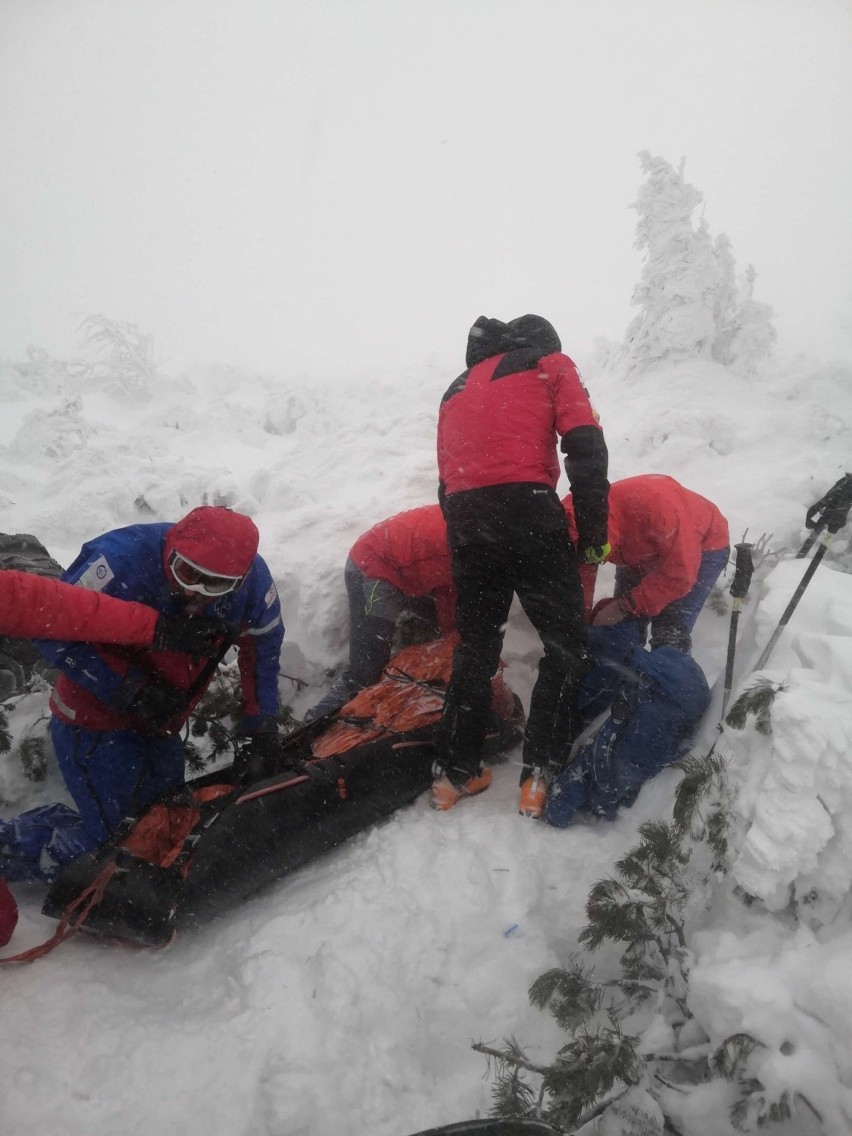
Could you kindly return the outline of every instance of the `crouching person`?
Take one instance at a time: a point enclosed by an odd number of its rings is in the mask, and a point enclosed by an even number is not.
[[[349,605],[349,663],[324,697],[305,714],[305,721],[309,722],[336,711],[361,690],[378,681],[390,657],[397,621],[404,612],[413,612],[433,626],[435,636],[451,634],[455,629],[455,592],[453,587],[446,524],[440,506],[436,504],[404,511],[375,525],[357,540],[350,551],[344,573]]]
[[[650,627],[650,648],[672,646],[689,653],[691,646],[691,631],[710,592],[726,565],[730,554],[728,523],[715,504],[666,475],[640,475],[611,483],[609,492],[608,541],[611,549],[607,558],[616,568],[614,596],[600,601],[591,611],[596,569],[587,563],[581,566],[587,612],[594,627],[612,627],[626,619],[636,620],[643,643]],[[572,494],[563,499],[572,535],[577,536]]]
[[[237,644],[242,694],[242,729],[249,738],[248,748],[260,753],[273,746],[277,730],[279,658],[283,632],[279,600],[268,567],[258,553],[258,531],[250,518],[221,507],[199,507],[175,524],[145,524],[111,531],[87,543],[63,578],[83,588],[144,603],[167,617],[202,616],[219,621],[215,643],[205,650],[183,649],[179,640],[156,641],[149,647],[109,645],[100,642],[40,641],[40,650],[59,674],[51,699],[51,734],[60,772],[78,811],[61,804],[36,809],[0,824],[0,874],[9,879],[52,879],[61,867],[106,840],[128,815],[135,815],[184,783],[184,750],[180,731],[214,675],[217,663],[233,642]]]

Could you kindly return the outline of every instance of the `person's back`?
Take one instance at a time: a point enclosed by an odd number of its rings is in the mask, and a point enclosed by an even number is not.
[[[438,589],[449,589],[452,585],[446,523],[439,505],[434,504],[403,511],[376,524],[357,539],[349,554],[351,559],[368,577],[384,579],[408,596],[426,596]]]
[[[556,487],[560,473],[556,447],[557,435],[561,436],[566,468],[578,506],[584,547],[605,543],[607,453],[600,425],[573,361],[561,351],[560,339],[548,320],[529,314],[506,323],[480,316],[470,331],[466,359],[468,366],[445,393],[439,412],[438,440],[439,499],[457,538],[469,519],[474,538],[483,534],[487,519],[479,509],[515,512],[520,501],[543,495],[530,492],[537,486]],[[467,496],[470,492],[503,485],[529,488]]]
[[[350,551],[344,571],[344,580],[349,603],[349,662],[323,697],[306,711],[303,721],[309,722],[336,712],[357,692],[378,681],[391,653],[398,620],[406,611],[418,617],[428,633],[452,634],[455,629],[455,591],[453,587],[446,524],[440,506],[435,504],[403,511],[375,524],[356,540]]]
[[[560,340],[550,322],[531,314],[505,323],[480,316],[469,332],[465,370],[446,392],[439,414],[438,437],[439,498],[446,520],[457,595],[457,624],[461,639],[436,743],[439,771],[430,800],[435,808],[450,808],[463,796],[486,789],[491,773],[480,768],[490,680],[497,669],[506,619],[515,593],[542,639],[544,652],[532,698],[524,749],[525,772],[550,767],[570,744],[573,730],[573,689],[585,664],[586,644],[579,576],[562,508],[555,491],[559,475],[556,442],[561,435],[567,473],[578,504],[583,549],[600,546],[606,542],[607,453],[603,434],[573,362],[561,352]],[[524,807],[522,811],[539,816],[540,806]]]
[[[714,503],[667,475],[645,474],[623,479],[610,485],[610,505],[609,538],[612,549],[610,559],[613,564],[637,568],[654,563],[671,548],[680,543],[705,552],[721,549],[729,544],[728,522]]]
[[[712,586],[728,561],[729,531],[726,519],[714,503],[665,474],[641,474],[612,483],[609,495],[608,539],[610,546],[609,561],[616,566],[615,595],[611,601],[602,600],[591,613],[594,588],[594,568],[582,568],[587,610],[596,626],[607,626],[626,618],[650,621],[653,646],[674,645],[688,652],[691,641],[690,633]],[[563,502],[572,532],[576,531],[571,494]]]

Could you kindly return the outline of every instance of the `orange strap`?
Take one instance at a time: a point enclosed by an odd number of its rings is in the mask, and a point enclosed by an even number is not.
[[[62,916],[55,932],[47,941],[28,950],[15,955],[0,959],[0,964],[32,962],[46,955],[77,932],[91,910],[101,901],[105,889],[117,868],[115,861],[109,861],[92,883],[70,902]]]

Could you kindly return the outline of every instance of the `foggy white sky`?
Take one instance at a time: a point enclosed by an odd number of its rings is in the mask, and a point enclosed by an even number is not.
[[[850,106],[852,102],[852,4],[842,0],[231,0],[0,0],[0,354],[20,358],[30,343],[64,354],[76,347],[77,312],[129,319],[154,334],[158,356],[168,368],[201,360],[317,375],[417,364],[428,357],[460,362],[466,329],[479,312],[505,317],[538,310],[556,323],[567,351],[583,352],[597,335],[620,338],[631,315],[630,294],[640,270],[631,204],[641,180],[637,150],[687,160],[687,179],[703,192],[711,234],[728,233],[739,269],[756,264],[758,297],[774,305],[783,345],[828,355],[852,353]]]

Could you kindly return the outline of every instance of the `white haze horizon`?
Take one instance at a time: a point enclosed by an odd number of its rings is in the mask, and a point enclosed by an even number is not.
[[[632,315],[631,294],[642,264],[633,243],[640,149],[685,165],[686,179],[704,193],[703,215],[713,235],[728,235],[739,272],[755,265],[757,299],[773,305],[781,349],[832,358],[852,353],[852,232],[846,206],[852,194],[852,156],[846,140],[852,80],[848,63],[852,10],[846,0],[652,0],[640,7],[622,0],[598,8],[575,0],[390,2],[355,0],[279,4],[268,0],[65,0],[6,0],[0,8],[0,208],[6,220],[0,239],[0,358],[21,358],[32,345],[64,359],[78,351],[80,320],[93,313],[134,323],[154,338],[157,360],[170,373],[195,364],[238,365],[323,382],[331,375],[458,361],[458,343],[475,316],[539,311],[556,323],[567,350],[584,360],[599,337],[620,340]]]

